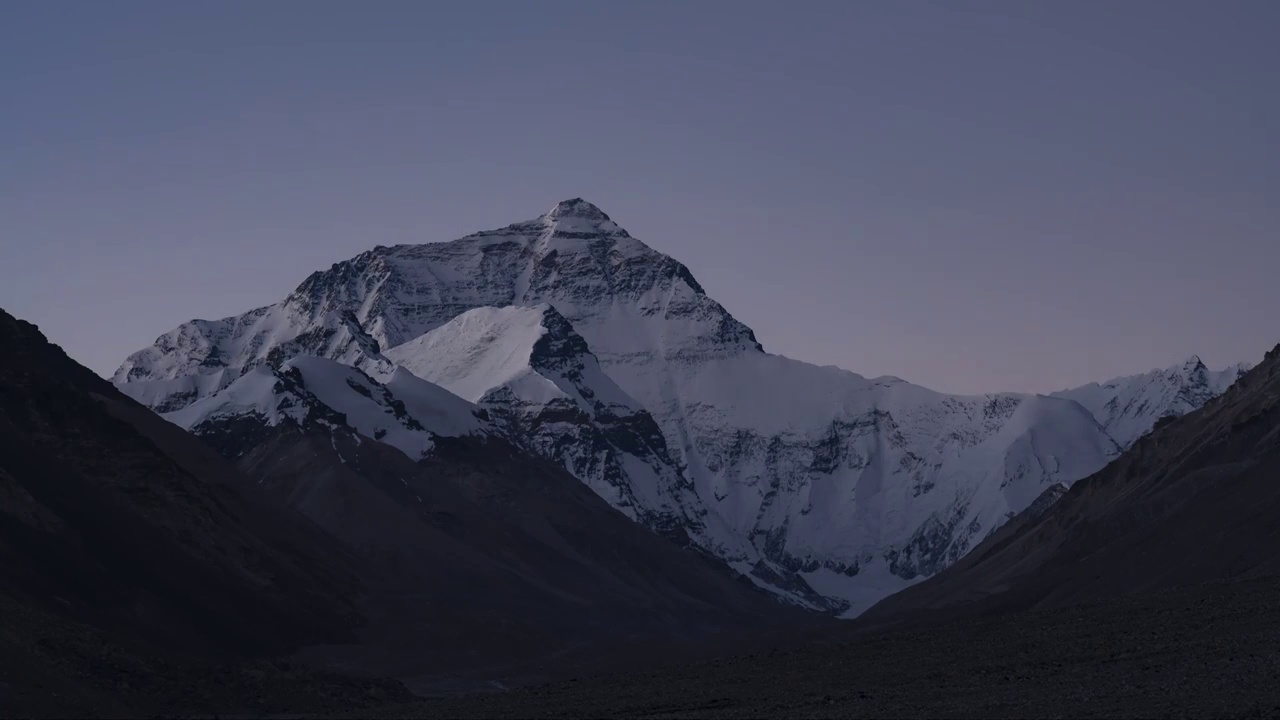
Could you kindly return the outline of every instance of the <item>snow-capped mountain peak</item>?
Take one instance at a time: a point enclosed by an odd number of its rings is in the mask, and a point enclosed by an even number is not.
[[[131,355],[112,378],[118,383],[182,379],[171,387],[153,388],[148,403],[174,410],[224,388],[242,373],[263,363],[275,366],[295,353],[320,355],[379,372],[390,371],[379,351],[403,344],[473,308],[551,303],[594,345],[606,352],[645,353],[658,346],[687,354],[730,354],[759,347],[752,332],[709,298],[683,265],[630,236],[593,204],[577,199],[562,202],[539,218],[445,243],[381,246],[311,275],[281,303],[218,321],[192,321],[159,338],[154,345]],[[609,333],[609,343],[597,343],[600,331]]]
[[[593,230],[604,233],[614,233],[622,235],[627,235],[625,231],[610,219],[611,218],[595,205],[581,198],[574,198],[557,203],[545,216],[549,222],[553,223],[567,230],[575,224],[580,228]]]
[[[751,330],[706,294],[685,266],[632,237],[599,208],[577,197],[534,219],[440,243],[378,247],[312,275],[280,304],[212,323],[188,323],[126,360],[115,381],[153,407],[175,410],[210,396],[261,364],[273,368],[300,353],[324,355],[391,384],[398,367],[480,405],[498,430],[527,449],[561,464],[624,513],[666,534],[684,537],[787,597],[821,607],[862,607],[948,565],[1058,481],[1067,485],[1099,469],[1171,407],[1201,403],[1235,379],[1207,372],[1201,363],[1049,395],[951,396],[888,377],[871,380],[839,368],[821,367],[765,352]]]

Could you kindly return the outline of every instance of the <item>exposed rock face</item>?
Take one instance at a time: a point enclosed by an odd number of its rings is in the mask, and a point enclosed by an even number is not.
[[[1022,514],[1026,517],[1028,521],[1033,520],[1048,512],[1050,508],[1068,492],[1069,488],[1065,483],[1056,483],[1045,490]]]
[[[575,198],[536,219],[442,243],[376,248],[311,276],[281,304],[222,321],[188,323],[126,360],[114,378],[121,387],[158,410],[171,411],[216,392],[256,365],[277,365],[300,348],[383,376],[396,362],[482,406],[520,444],[560,463],[624,512],[666,533],[681,535],[800,603],[810,594],[785,588],[805,585],[853,611],[947,566],[1057,481],[1068,484],[1101,468],[1122,449],[1102,425],[1110,417],[1068,398],[1006,394],[952,397],[892,378],[869,379],[837,368],[815,366],[765,352],[750,330],[709,297],[683,265],[639,242],[592,204]],[[476,372],[463,379],[451,369],[464,362],[438,339],[460,335],[453,322],[490,323],[467,347],[490,347],[513,327],[498,321],[502,312],[542,307],[542,335],[528,343],[527,375],[518,381]],[[539,396],[536,375],[559,394]],[[785,584],[761,578],[786,576]],[[660,443],[647,418],[661,430]]]

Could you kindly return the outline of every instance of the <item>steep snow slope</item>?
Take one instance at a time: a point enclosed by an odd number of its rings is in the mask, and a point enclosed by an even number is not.
[[[1217,371],[1210,371],[1196,355],[1181,364],[1136,375],[1117,378],[1101,383],[1094,383],[1053,393],[1053,396],[1074,400],[1087,408],[1122,448],[1127,449],[1140,437],[1150,431],[1161,417],[1181,416],[1202,406],[1209,400],[1220,395],[1251,368],[1250,364],[1242,363]]]
[[[471,402],[480,402],[485,395],[496,388],[507,387],[524,401],[545,403],[557,398],[569,398],[575,389],[558,387],[554,381],[537,374],[530,364],[534,346],[548,334],[543,317],[551,308],[546,304],[529,308],[479,308],[462,314],[444,326],[389,351],[387,358]]]
[[[413,340],[386,351],[386,357],[414,374],[485,408],[512,441],[541,455],[555,459],[618,509],[660,532],[692,536],[706,544],[699,502],[677,463],[671,457],[661,430],[648,412],[619,388],[602,370],[584,340],[560,314],[547,303],[530,307],[476,308]]]
[[[348,428],[368,438],[378,440],[403,452],[412,459],[421,459],[432,449],[436,437],[456,437],[483,432],[475,406],[397,367],[383,385],[356,368],[314,356],[297,356],[283,363],[278,370],[265,365],[252,369],[223,390],[176,411],[163,414],[169,420],[204,437],[221,450],[230,442],[246,445],[244,433],[260,435],[284,423],[301,428],[316,425]],[[134,389],[128,382],[121,387],[127,392]]]
[[[386,352],[386,356],[395,363],[471,402],[479,402],[488,394],[499,388],[507,388],[523,401],[544,404],[558,398],[569,399],[589,413],[597,404],[634,408],[635,402],[604,374],[586,344],[565,319],[549,303],[530,307],[480,308],[463,313],[445,325]]]
[[[620,460],[623,473],[604,483],[572,463],[563,445],[581,442],[581,422],[557,445],[555,429],[528,441],[583,479],[634,516],[646,511],[679,523],[694,541],[776,589],[803,596],[807,590],[795,572],[825,593],[861,605],[943,568],[1058,481],[1067,484],[1102,467],[1120,449],[1092,414],[1071,399],[1005,394],[965,397],[943,395],[893,378],[869,379],[837,368],[819,367],[764,352],[751,331],[709,297],[683,265],[636,240],[593,205],[575,198],[536,219],[445,243],[378,247],[309,277],[281,305],[254,313],[291,320],[287,327],[247,317],[183,326],[128,359],[115,376],[125,386],[140,381],[153,407],[178,407],[208,392],[219,372],[239,373],[323,336],[326,356],[359,364],[378,377],[389,354],[415,371],[491,408],[506,407],[508,425],[526,427],[553,402],[570,403],[597,426],[616,386],[627,399],[614,406],[647,410],[659,424],[670,460],[635,469]],[[577,384],[533,363],[524,351],[542,341],[543,331],[507,306],[534,308],[549,304],[583,342],[580,371],[585,379],[598,362],[604,377]],[[354,318],[360,327],[344,334],[327,330],[333,317]],[[173,392],[153,386],[157,381],[182,384]]]

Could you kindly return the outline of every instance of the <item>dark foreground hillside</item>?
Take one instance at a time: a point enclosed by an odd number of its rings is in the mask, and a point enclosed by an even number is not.
[[[1273,717],[1280,715],[1280,578],[1187,588],[1064,608],[958,622],[922,631],[903,631],[842,640],[822,646],[755,655],[647,673],[619,675],[507,693],[427,702],[349,715],[353,717],[697,717],[701,718],[816,717]]]
[[[412,695],[396,680],[350,676],[311,670],[297,663],[267,658],[239,658],[216,660],[181,652],[168,652],[130,637],[71,620],[63,613],[46,612],[28,603],[0,593],[0,717],[98,718],[181,717],[203,714],[258,716],[294,713],[312,715],[340,708],[372,707],[412,699]]]

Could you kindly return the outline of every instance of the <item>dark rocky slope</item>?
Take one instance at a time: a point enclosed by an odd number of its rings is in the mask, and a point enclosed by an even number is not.
[[[47,342],[34,326],[0,312],[0,567],[0,590],[5,626],[0,638],[0,674],[6,712],[103,712],[156,707],[182,699],[200,685],[236,708],[254,707],[249,693],[233,698],[234,681],[211,685],[215,667],[237,668],[250,659],[288,652],[313,643],[351,641],[364,620],[356,608],[360,582],[342,548],[298,514],[250,500],[230,486],[246,481],[195,439],[172,428]]]
[[[811,627],[835,622],[785,605],[693,547],[677,545],[626,518],[556,464],[532,456],[498,438],[440,438],[431,457],[415,463],[398,450],[342,429],[304,430],[283,424],[266,438],[254,431],[252,446],[229,451],[256,486],[277,503],[295,509],[327,531],[359,559],[373,587],[364,606],[371,619],[358,644],[310,648],[303,656],[312,664],[396,676],[418,692],[489,689],[571,676],[639,653],[654,661],[670,658],[733,635],[791,625]]]
[[[193,437],[165,432],[160,445],[128,421],[131,413],[151,422],[151,415],[48,343],[34,327],[0,313],[0,343],[5,349],[0,365],[0,485],[6,498],[0,518],[0,540],[6,568],[0,587],[85,619],[144,635],[158,644],[227,654],[277,652],[310,640],[350,638],[359,620],[351,598],[358,586],[340,557],[320,556],[326,538],[299,518],[248,501],[227,484],[207,482],[184,467],[210,455]],[[201,473],[224,472],[222,480],[233,481],[234,470],[216,461]]]
[[[610,675],[514,692],[429,701],[346,714],[342,717],[439,718],[619,717],[652,718],[922,718],[1153,718],[1265,718],[1280,715],[1280,580],[1270,579],[1195,586],[1071,606],[953,622],[925,629],[906,629],[796,648],[735,655],[709,663]]]

